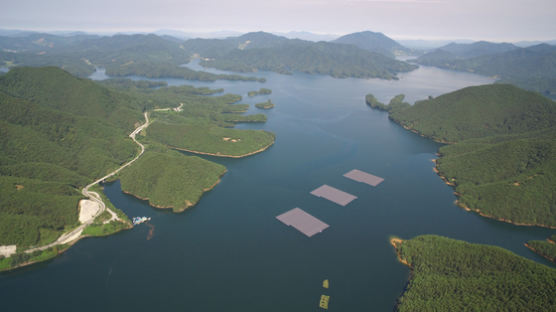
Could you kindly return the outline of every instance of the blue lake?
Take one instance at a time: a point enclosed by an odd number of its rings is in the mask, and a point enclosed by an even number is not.
[[[266,124],[244,124],[237,127],[263,129],[274,132],[277,136],[275,144],[265,152],[243,159],[208,158],[225,165],[228,169],[220,184],[202,198],[198,205],[181,214],[152,208],[144,202],[122,193],[118,181],[105,186],[105,192],[115,205],[130,216],[152,216],[153,239],[147,239],[149,228],[146,224],[110,237],[82,240],[65,253],[52,261],[9,273],[0,275],[0,294],[6,311],[58,310],[65,311],[316,311],[321,294],[330,295],[330,311],[391,311],[407,280],[409,269],[398,262],[388,239],[392,236],[409,238],[422,234],[437,234],[471,242],[497,245],[544,264],[549,263],[525,248],[522,243],[531,239],[543,239],[555,232],[546,229],[515,226],[483,218],[455,207],[453,191],[433,171],[433,160],[440,145],[405,130],[390,121],[386,113],[369,109],[364,100],[366,93],[372,93],[383,102],[402,92],[410,102],[435,96],[467,86],[491,83],[492,79],[475,75],[422,67],[393,81],[370,79],[339,79],[301,74],[285,75],[263,72],[253,74],[267,79],[267,83],[218,81],[213,83],[166,79],[170,85],[186,84],[223,89],[243,96],[243,103],[253,104],[270,98],[277,106],[265,112],[251,106],[249,113],[265,113],[269,117]],[[325,231],[309,238],[276,220],[276,216],[298,206],[331,226]],[[344,207],[308,194],[324,183],[359,197]],[[383,177],[385,181],[376,188],[344,178],[343,174],[355,168]],[[249,98],[246,93],[263,87],[272,89],[272,95]],[[330,289],[322,289],[323,279],[330,279]],[[93,78],[103,79],[102,72],[97,72]]]

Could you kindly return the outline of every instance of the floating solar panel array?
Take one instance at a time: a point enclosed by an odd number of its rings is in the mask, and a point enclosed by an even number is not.
[[[371,185],[371,186],[376,187],[376,186],[384,181],[384,179],[380,177],[355,169],[347,173],[343,176],[353,180]]]
[[[299,208],[295,208],[275,217],[280,221],[285,224],[293,227],[307,236],[310,237],[324,230],[330,226]],[[357,196],[350,194],[325,184],[316,189],[310,193],[315,196],[321,197],[340,205],[345,206],[357,198]],[[343,175],[345,177],[355,181],[365,183],[374,187],[375,187],[384,181],[384,179],[380,177],[355,169]]]
[[[345,206],[358,197],[353,195],[352,195],[330,186],[326,185],[322,185],[322,186],[312,191],[311,194],[315,196],[324,198],[329,200],[342,206]]]
[[[295,208],[276,217],[280,221],[289,226],[292,226],[304,234],[309,237],[321,232],[325,229],[329,227],[329,225],[325,223],[311,215],[299,208]]]

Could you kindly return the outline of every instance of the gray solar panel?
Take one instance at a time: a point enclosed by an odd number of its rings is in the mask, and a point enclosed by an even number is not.
[[[382,178],[371,174],[355,169],[343,175],[350,179],[360,182],[368,184],[375,187],[379,184],[383,182],[385,180]]]
[[[315,196],[324,198],[329,200],[342,206],[345,206],[358,197],[348,193],[347,193],[327,185],[322,185],[322,186],[312,191],[311,194]]]
[[[325,229],[329,227],[329,225],[316,218],[299,208],[295,208],[276,217],[280,221],[288,226],[292,226],[296,229],[304,234],[309,237],[321,232]]]

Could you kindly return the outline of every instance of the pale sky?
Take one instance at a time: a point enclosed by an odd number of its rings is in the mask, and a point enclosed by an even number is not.
[[[318,33],[343,34],[366,30],[379,31],[395,38],[453,39],[458,38],[498,41],[541,40],[556,39],[556,0],[278,0],[274,1],[262,0],[160,0],[154,1],[136,0],[7,0],[2,3],[0,14],[0,28],[50,31],[55,30],[77,30],[94,32],[137,31],[153,31],[159,29],[172,29],[190,32],[204,32],[224,30],[244,32],[261,30],[271,32],[306,31]]]

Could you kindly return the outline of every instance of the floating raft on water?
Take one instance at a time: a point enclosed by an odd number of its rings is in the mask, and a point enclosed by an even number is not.
[[[382,178],[356,169],[355,169],[343,175],[346,177],[355,181],[365,183],[374,187],[383,182],[385,180]]]
[[[288,226],[292,226],[296,229],[304,234],[309,237],[321,232],[325,229],[329,227],[329,225],[316,218],[299,208],[295,208],[275,217],[280,221]]]
[[[152,218],[143,216],[144,217],[134,217],[132,218],[132,222],[134,226],[152,220],[150,219]]]
[[[312,191],[311,194],[315,196],[324,198],[342,206],[345,206],[358,197],[348,193],[347,193],[333,187],[329,186],[325,184],[318,188]]]
[[[329,280],[327,279],[326,278],[323,282],[323,286],[321,287],[328,289],[329,287]]]
[[[329,302],[330,296],[325,295],[321,295],[321,298],[319,303],[319,307],[324,309],[328,309]]]

